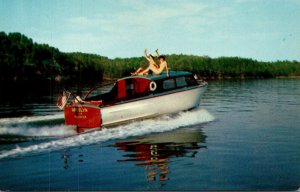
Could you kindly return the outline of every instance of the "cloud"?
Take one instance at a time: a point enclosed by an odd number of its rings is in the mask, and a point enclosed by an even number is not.
[[[247,13],[244,9],[244,6],[240,6],[241,3],[254,2],[250,0],[239,0],[228,3],[208,3],[205,1],[154,1],[146,1],[120,0],[107,5],[108,8],[87,14],[76,15],[65,19],[64,32],[57,38],[51,40],[52,44],[58,47],[64,51],[77,51],[95,53],[111,57],[125,57],[138,56],[146,46],[149,51],[159,47],[163,52],[172,53],[195,53],[213,55],[235,55],[234,52],[244,54],[250,50],[242,47],[247,43],[254,51],[259,45],[253,42],[260,41],[258,42],[268,44],[281,36],[271,32],[268,27],[272,21],[262,19],[258,20],[254,20],[250,18],[249,10],[255,6],[247,6]],[[261,18],[257,13],[256,18]],[[272,23],[271,27],[276,25]]]
[[[70,21],[68,21],[70,25],[74,26],[87,27],[93,26],[95,24],[95,20],[89,19],[87,17],[81,16],[77,16],[79,17],[75,17],[68,19]]]
[[[261,2],[261,0],[235,0],[236,3],[254,3]]]
[[[140,49],[153,46],[164,47],[165,45],[174,46],[177,44],[188,44],[197,42],[201,43],[201,39],[205,38],[204,34],[219,22],[224,19],[233,14],[232,8],[224,7],[216,7],[210,6],[198,1],[166,1],[154,3],[147,1],[124,1],[122,0],[118,2],[118,9],[112,8],[110,12],[105,11],[87,15],[82,15],[64,19],[68,29],[64,32],[64,35],[58,43],[66,42],[61,46],[63,50],[73,50],[102,53],[107,51],[107,55],[112,55],[112,51],[117,55],[121,49],[115,51],[116,47],[123,45],[134,46]],[[98,47],[93,45],[98,43]],[[129,50],[123,50],[125,53]],[[105,45],[105,48],[100,47]]]
[[[146,25],[150,25],[165,22],[171,19],[182,17],[188,17],[193,16],[200,15],[203,10],[204,10],[205,6],[198,2],[199,3],[185,2],[179,2],[167,4],[150,4],[145,1],[137,1],[140,3],[135,4],[131,4],[132,9],[122,13],[119,15],[119,19],[127,19],[131,22],[137,23],[137,24],[145,26]],[[129,2],[133,3],[133,1]]]
[[[265,50],[279,50],[275,54],[267,53],[258,55],[262,58],[278,58],[280,54],[284,57],[299,58],[299,29],[298,25],[300,0],[278,0],[274,1],[248,0],[234,0],[230,1],[208,0],[124,0],[103,1],[62,1],[57,2],[47,1],[37,4],[31,1],[26,4],[17,4],[23,11],[2,11],[3,18],[0,22],[3,26],[3,30],[9,32],[20,31],[40,43],[45,43],[58,48],[62,51],[79,51],[99,54],[111,57],[124,57],[139,56],[145,47],[154,50],[159,47],[163,53],[203,53],[211,56],[226,55],[244,55],[244,52],[255,57],[262,46]],[[293,36],[287,36],[292,32]],[[12,12],[16,15],[11,16]]]
[[[68,26],[78,26],[82,28],[88,27],[93,27],[101,25],[105,27],[104,28],[113,30],[114,28],[108,26],[128,27],[128,25],[137,27],[138,26],[147,28],[149,26],[157,26],[171,19],[183,17],[189,17],[201,14],[204,9],[203,5],[199,3],[188,3],[170,4],[169,7],[164,4],[161,5],[157,4],[151,4],[146,1],[121,1],[123,4],[124,10],[110,12],[108,16],[104,14],[99,13],[90,17],[84,16],[80,16],[67,19]],[[127,10],[126,7],[131,7]]]

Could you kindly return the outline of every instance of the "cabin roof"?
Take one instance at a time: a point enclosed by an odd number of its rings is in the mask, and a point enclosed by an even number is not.
[[[149,75],[139,76],[131,76],[125,77],[121,79],[118,80],[130,79],[137,78],[142,78],[150,80],[150,81],[155,80],[163,79],[167,78],[167,76],[165,72],[161,73],[163,74],[157,75],[153,74]],[[186,71],[169,71],[169,77],[175,77],[180,76],[191,75],[191,73]]]

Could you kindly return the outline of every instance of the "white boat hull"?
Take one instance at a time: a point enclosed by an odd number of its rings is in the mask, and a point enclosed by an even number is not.
[[[200,100],[205,87],[206,86],[200,86],[189,89],[178,90],[171,92],[169,92],[155,96],[148,97],[123,103],[121,102],[115,105],[101,108],[102,126],[110,126],[138,119],[152,118],[158,116],[165,114],[175,113],[181,111],[188,110],[196,107],[200,104]]]

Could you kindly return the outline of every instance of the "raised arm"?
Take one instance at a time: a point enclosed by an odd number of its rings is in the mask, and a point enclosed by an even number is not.
[[[148,57],[147,54],[147,48],[145,48],[144,51],[144,56],[147,57]]]
[[[157,57],[159,57],[160,56],[158,52],[158,49],[155,50]]]
[[[149,58],[149,57],[147,53],[147,48],[145,48],[144,53],[144,57],[149,61],[150,61]]]
[[[166,72],[168,78],[169,76],[169,71],[167,63],[166,64]]]

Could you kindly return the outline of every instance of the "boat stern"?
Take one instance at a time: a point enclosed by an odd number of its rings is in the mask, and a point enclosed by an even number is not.
[[[80,104],[74,104],[64,108],[65,123],[66,125],[70,125],[77,126],[77,128],[84,128],[88,129],[93,128],[100,128],[102,123],[101,116],[101,111],[100,107],[92,105]]]

